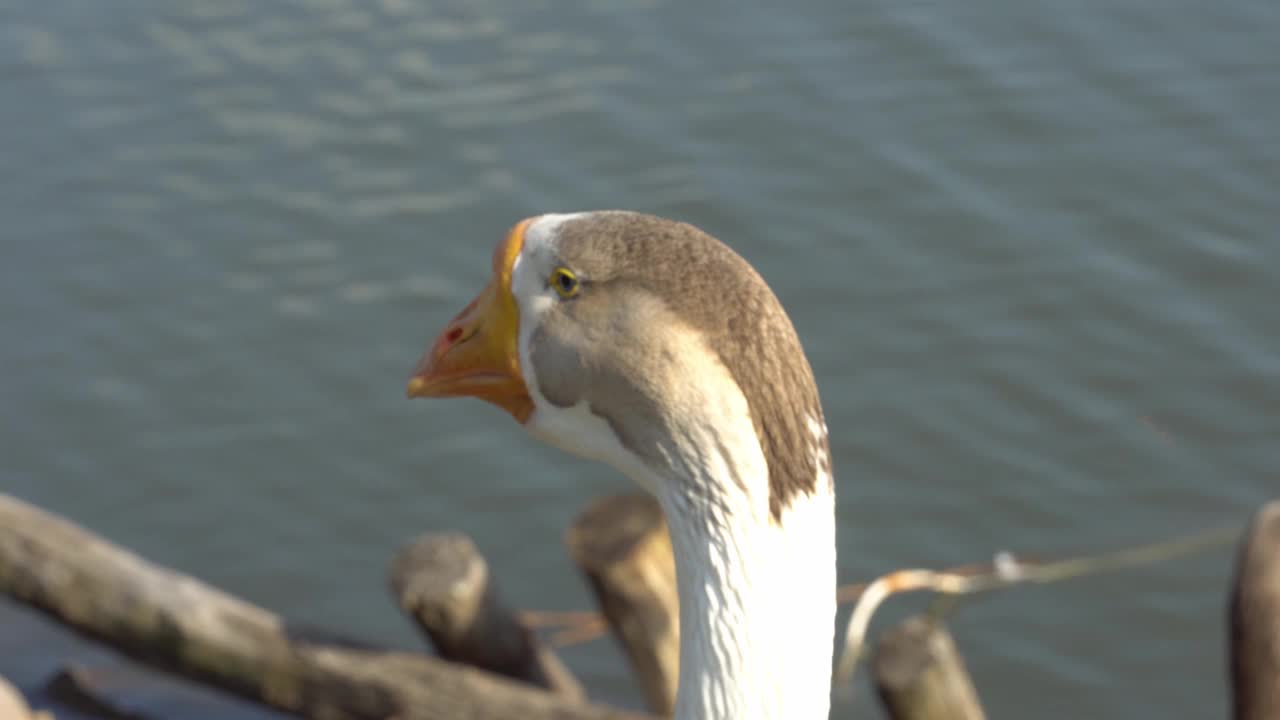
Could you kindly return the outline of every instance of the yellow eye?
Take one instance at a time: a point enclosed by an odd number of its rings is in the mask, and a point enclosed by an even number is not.
[[[562,298],[568,299],[577,295],[580,290],[580,282],[575,274],[570,270],[563,267],[555,269],[550,276],[548,282]]]

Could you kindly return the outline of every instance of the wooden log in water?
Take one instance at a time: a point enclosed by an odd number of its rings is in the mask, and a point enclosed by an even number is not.
[[[872,668],[879,696],[889,716],[895,720],[983,720],[985,716],[973,684],[949,632],[942,626],[923,616],[916,616],[908,619],[882,637],[877,646]]]
[[[1260,509],[1255,515],[1240,544],[1230,602],[1230,668],[1234,720],[1274,720],[1280,717],[1280,501],[1273,501]]]
[[[656,713],[670,715],[674,707],[678,676],[678,602],[673,552],[664,517],[658,503],[650,495],[628,494],[600,498],[587,506],[567,533],[566,542],[573,558],[588,580],[600,607],[639,678],[648,708]]]
[[[275,708],[318,720],[638,720],[643,716],[572,701],[482,671],[419,655],[353,648],[305,640],[276,615],[181,574],[157,566],[66,521],[10,496],[0,494],[0,591],[152,667],[187,677]]]
[[[467,664],[547,689],[567,698],[581,700],[586,696],[580,684],[554,653],[542,645],[536,636],[502,600],[483,556],[470,538],[460,533],[436,533],[422,536],[399,551],[392,564],[390,586],[402,609],[411,616],[429,638],[441,656],[449,660]]]

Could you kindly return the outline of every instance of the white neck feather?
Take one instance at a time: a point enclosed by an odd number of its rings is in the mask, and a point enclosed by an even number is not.
[[[835,630],[836,556],[833,488],[828,472],[821,468],[813,495],[798,494],[782,511],[780,522],[770,518],[768,469],[747,413],[710,413],[722,420],[718,424],[697,422],[676,435],[674,445],[662,448],[668,473],[660,474],[620,445],[609,426],[580,405],[569,409],[536,413],[528,428],[536,435],[572,452],[608,461],[657,495],[669,523],[676,563],[680,612],[680,666],[675,720],[826,720],[829,709],[831,667]],[[816,453],[825,429],[817,419],[810,421]]]
[[[729,411],[711,403],[683,416],[695,420],[682,426],[661,449],[663,473],[621,446],[609,426],[583,406],[536,413],[527,428],[536,435],[566,450],[609,462],[657,495],[669,523],[676,563],[680,612],[680,666],[675,720],[824,720],[828,717],[836,603],[836,557],[833,489],[824,455],[813,495],[798,494],[783,508],[779,522],[770,517],[768,469],[744,404]],[[810,420],[816,454],[825,429],[818,420]],[[707,400],[691,391],[691,406]]]
[[[828,716],[835,607],[835,549],[833,496],[825,483],[814,496],[798,496],[776,524],[749,509],[752,504],[746,497],[688,498],[665,492],[660,498],[669,522],[676,559],[680,608],[680,669],[676,720],[761,719],[817,720]]]
[[[663,473],[620,445],[611,428],[584,405],[535,413],[527,428],[536,435],[566,450],[609,462],[657,495],[669,523],[676,563],[680,612],[680,666],[675,720],[824,720],[828,717],[835,617],[836,569],[834,494],[824,455],[813,495],[795,495],[775,522],[769,514],[768,468],[743,400],[728,393],[732,407],[720,407],[714,394],[691,390],[686,397],[699,410],[680,414],[673,436],[658,449]],[[816,454],[825,430],[819,420],[809,420]]]
[[[833,488],[823,447],[826,429],[820,418],[806,418],[819,475],[812,494],[799,493],[784,506],[779,520],[771,518],[768,465],[742,395],[705,369],[695,375],[704,382],[699,389],[686,387],[688,406],[668,418],[673,431],[661,454],[668,477],[654,477],[651,469],[634,478],[652,488],[662,504],[672,536],[680,606],[680,668],[675,720],[824,720],[828,717],[835,614],[836,560]]]

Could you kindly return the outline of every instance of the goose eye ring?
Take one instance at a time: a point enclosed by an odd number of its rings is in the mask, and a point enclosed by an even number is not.
[[[581,288],[580,281],[574,273],[567,268],[559,267],[554,270],[549,277],[548,282],[561,298],[566,299],[572,298],[579,293]]]

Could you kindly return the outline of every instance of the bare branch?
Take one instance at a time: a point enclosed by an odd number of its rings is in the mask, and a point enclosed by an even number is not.
[[[847,626],[843,653],[836,670],[834,681],[836,685],[845,684],[851,679],[864,648],[866,632],[873,614],[883,601],[894,594],[916,591],[929,591],[940,594],[959,596],[988,592],[1021,584],[1046,584],[1104,572],[1145,565],[1229,545],[1240,534],[1237,527],[1215,529],[1182,538],[1124,549],[1109,553],[1039,564],[1023,563],[1007,552],[998,554],[989,571],[969,574],[921,569],[898,570],[873,581],[861,595]]]

